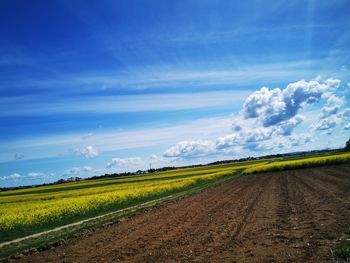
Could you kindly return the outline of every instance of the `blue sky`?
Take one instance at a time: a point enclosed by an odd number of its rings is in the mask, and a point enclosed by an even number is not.
[[[350,136],[350,51],[350,1],[178,1],[0,1],[0,144],[0,186],[10,186],[45,183],[72,176],[87,176],[149,168],[150,164],[155,167],[192,164],[279,152],[341,147]]]

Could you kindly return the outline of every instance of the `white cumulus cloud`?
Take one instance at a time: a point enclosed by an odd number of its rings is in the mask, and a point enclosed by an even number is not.
[[[325,119],[323,119],[315,126],[316,130],[326,130],[331,129],[335,127],[339,124],[340,120],[337,116],[332,115],[332,116],[329,117]]]
[[[13,173],[13,174],[6,176],[4,176],[0,177],[0,180],[9,180],[18,179],[22,177],[23,176],[17,173]]]
[[[344,110],[343,111],[336,114],[330,114],[329,116],[325,117],[324,118],[322,114],[318,123],[313,125],[312,128],[319,131],[324,131],[324,135],[325,134],[329,135],[333,133],[334,129],[338,126],[340,126],[344,125],[343,129],[344,127],[345,131],[350,121],[350,109],[348,108]]]
[[[195,141],[183,141],[179,142],[175,145],[165,151],[163,155],[164,157],[177,158],[193,158],[198,157],[207,156],[216,152],[216,150],[215,143],[211,141],[207,140],[199,140]]]
[[[152,166],[157,166],[168,165],[173,162],[177,160],[177,158],[172,158],[160,156],[153,154],[152,156],[151,154],[149,161]]]
[[[256,149],[260,145],[265,145],[260,143],[261,142],[273,139],[274,138],[282,136],[288,136],[292,134],[293,129],[299,125],[304,120],[304,116],[298,115],[288,120],[281,122],[273,126],[265,127],[257,120],[253,121],[252,120],[238,119],[233,126],[233,133],[217,138],[216,143],[217,150],[223,149],[237,146],[249,149]]]
[[[92,146],[87,146],[86,148],[76,151],[77,154],[83,156],[87,158],[91,158],[95,157],[99,155],[99,152]]]
[[[45,176],[45,174],[40,172],[30,172],[32,173],[28,173],[27,176],[32,178]]]
[[[127,158],[112,158],[111,162],[108,162],[107,164],[107,168],[115,167],[124,168],[131,168],[136,167],[144,163],[144,162],[141,157],[129,157]]]
[[[271,126],[290,119],[297,115],[300,109],[305,105],[314,103],[319,101],[324,93],[328,92],[332,92],[340,86],[340,80],[336,79],[329,79],[322,83],[316,80],[307,81],[303,80],[297,82],[291,83],[283,90],[276,88],[271,90],[267,87],[263,87],[258,91],[255,92],[248,97],[245,102],[241,113],[245,119],[254,118],[259,118],[264,127]]]
[[[330,134],[333,128],[342,123],[344,118],[350,115],[350,111],[339,112],[345,101],[343,97],[339,97],[334,93],[340,85],[341,81],[337,79],[328,79],[322,82],[320,77],[310,81],[303,80],[288,84],[286,88],[282,89],[276,88],[271,90],[265,86],[248,96],[243,105],[242,109],[238,115],[232,119],[232,133],[218,137],[216,140],[203,140],[181,141],[168,149],[162,154],[166,158],[194,158],[212,155],[238,152],[243,151],[262,151],[277,149],[281,150],[308,144],[311,140],[313,133],[318,130],[325,131]],[[300,114],[300,110],[306,105],[315,103],[320,101],[324,102],[324,106],[321,111],[320,121],[309,129],[308,133],[302,134],[294,134],[294,130],[305,121],[305,117]]]
[[[333,94],[332,94],[327,98],[327,102],[326,105],[322,108],[321,113],[321,118],[326,118],[330,116],[338,113],[339,109],[343,106],[345,102],[345,98],[343,97],[339,97]]]

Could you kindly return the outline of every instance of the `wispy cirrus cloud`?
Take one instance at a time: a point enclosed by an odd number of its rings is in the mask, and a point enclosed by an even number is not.
[[[28,79],[18,80],[9,84],[14,89],[28,86],[35,91],[35,88],[43,92],[40,95],[46,92],[54,94],[86,95],[99,93],[107,96],[115,94],[113,91],[130,91],[143,94],[151,89],[153,94],[173,92],[172,88],[176,87],[177,91],[186,91],[190,87],[203,91],[211,87],[213,91],[222,86],[233,85],[237,87],[244,85],[256,85],[272,78],[275,82],[295,79],[302,75],[310,78],[318,74],[326,75],[334,74],[333,64],[344,57],[343,50],[340,53],[330,57],[316,58],[305,60],[292,60],[289,58],[284,61],[275,57],[265,58],[261,62],[257,59],[253,62],[243,64],[238,62],[232,63],[238,58],[234,57],[227,57],[214,60],[193,62],[188,65],[166,64],[156,64],[145,67],[134,66],[127,71],[110,70],[94,71],[73,74],[69,73],[54,77],[38,79]],[[338,71],[339,76],[346,75],[346,72]],[[62,90],[61,86],[68,87]],[[18,96],[21,96],[21,92],[18,92]]]
[[[68,170],[69,175],[70,174],[74,174],[74,175],[82,173],[90,172],[94,169],[90,166],[85,166],[83,167],[73,167]]]
[[[78,113],[82,114],[97,113],[104,114],[113,113],[140,112],[175,111],[182,110],[220,108],[229,106],[241,102],[241,98],[248,94],[248,91],[213,91],[211,92],[181,93],[179,94],[160,94],[112,96],[105,97],[103,96],[75,98],[57,102],[47,102],[29,101],[15,109],[9,110],[15,102],[14,99],[8,100],[0,99],[1,105],[0,117],[19,116],[25,116],[38,115],[42,116],[56,114],[69,114]]]

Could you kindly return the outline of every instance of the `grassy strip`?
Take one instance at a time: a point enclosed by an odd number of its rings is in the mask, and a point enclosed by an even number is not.
[[[0,248],[0,262],[4,261],[8,258],[18,258],[22,256],[51,248],[62,244],[68,242],[73,238],[89,233],[97,228],[112,224],[122,218],[127,216],[131,216],[139,214],[151,208],[160,206],[179,200],[183,198],[197,193],[205,189],[217,186],[227,182],[236,178],[242,174],[242,169],[233,173],[223,176],[216,180],[210,181],[203,181],[195,186],[190,187],[186,189],[182,189],[182,191],[165,196],[159,200],[152,199],[156,202],[146,205],[140,204],[127,210],[123,210],[122,212],[115,211],[114,214],[109,213],[105,216],[94,220],[88,221],[76,226],[67,228],[60,231],[47,233],[35,238],[31,238],[15,243]]]
[[[296,160],[280,161],[273,162],[266,164],[259,165],[248,168],[244,170],[243,174],[250,174],[263,172],[276,171],[288,170],[290,169],[305,168],[319,166],[329,165],[336,164],[340,164],[350,162],[350,153],[342,153],[340,154],[328,156],[316,157],[305,159]]]
[[[332,254],[336,262],[349,262],[350,260],[350,229],[346,234],[344,238],[341,239],[339,244],[336,247]]]

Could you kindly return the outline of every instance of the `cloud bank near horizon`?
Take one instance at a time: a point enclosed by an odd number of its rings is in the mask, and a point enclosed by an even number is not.
[[[287,85],[285,89],[263,87],[249,95],[246,99],[239,114],[232,119],[232,133],[219,137],[215,141],[207,140],[203,140],[181,141],[164,151],[163,156],[167,158],[179,158],[184,159],[197,158],[211,155],[230,154],[244,150],[252,152],[258,151],[283,150],[291,149],[294,146],[305,145],[309,143],[317,132],[322,131],[330,136],[337,126],[343,126],[344,130],[348,129],[350,114],[350,109],[344,109],[340,112],[345,104],[345,98],[337,95],[336,92],[339,88],[342,80],[330,78],[323,81],[319,77],[310,81],[301,80]],[[295,133],[294,130],[305,121],[305,117],[300,113],[305,107],[321,103],[323,106],[319,115],[314,121],[318,123],[309,125],[308,132],[300,133]]]

